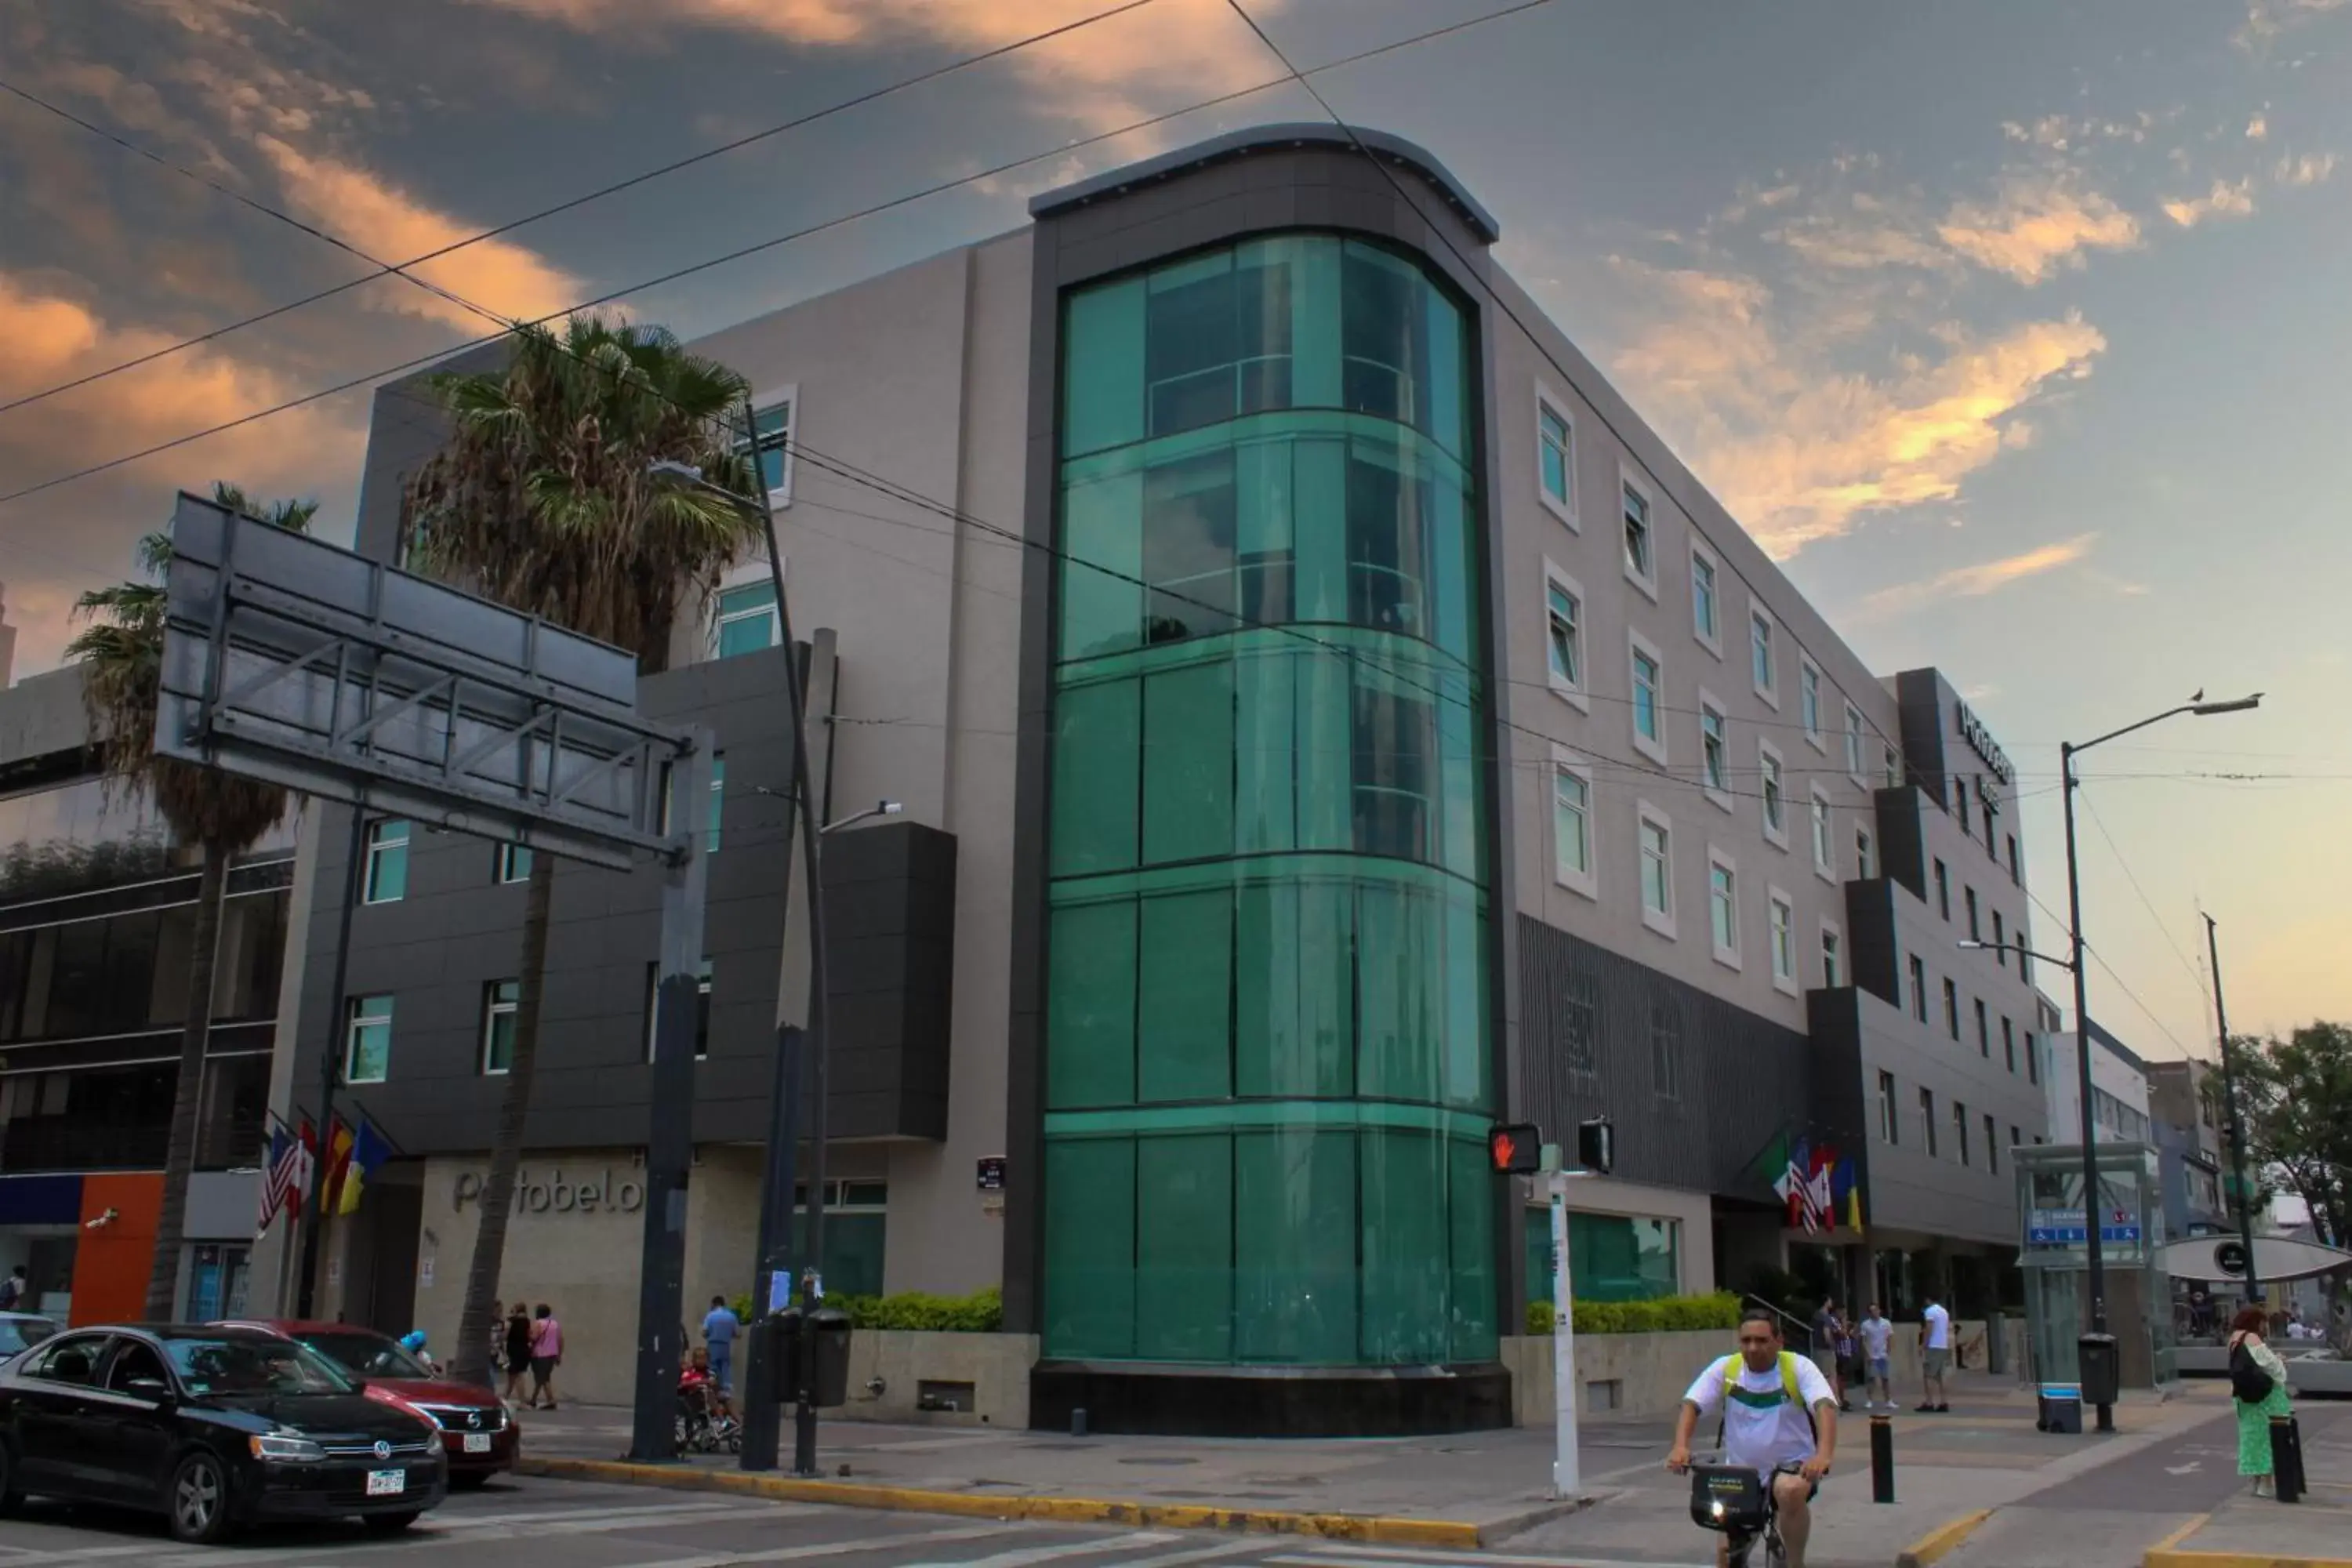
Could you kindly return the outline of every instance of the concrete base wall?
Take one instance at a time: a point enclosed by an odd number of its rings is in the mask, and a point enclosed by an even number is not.
[[[1025,1429],[1029,1420],[1030,1372],[1038,1358],[1039,1342],[1035,1335],[856,1330],[851,1336],[848,1405],[824,1413],[827,1418],[951,1426],[987,1426]],[[936,1391],[961,1398],[962,1409],[926,1410],[918,1405],[925,1384],[971,1385],[969,1393],[952,1388]]]
[[[1704,1366],[1734,1348],[1732,1333],[1728,1330],[1691,1332],[1582,1335],[1576,1338],[1577,1381],[1584,1392],[1579,1415],[1589,1418],[1656,1416],[1673,1413]],[[1514,1424],[1522,1426],[1549,1425],[1556,1419],[1554,1391],[1554,1341],[1549,1337],[1512,1336],[1502,1339],[1500,1358],[1513,1376]],[[1917,1324],[1898,1324],[1889,1355],[1897,1402],[1916,1401],[1923,1388]],[[1983,1321],[1958,1321],[1953,1325],[1969,1370],[1982,1373],[1986,1363]],[[2005,1375],[2025,1381],[2026,1335],[2022,1320],[2009,1319],[2005,1326],[2008,1349]]]

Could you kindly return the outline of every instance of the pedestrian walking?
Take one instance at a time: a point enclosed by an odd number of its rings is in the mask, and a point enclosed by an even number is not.
[[[1930,1291],[1920,1331],[1924,1390],[1923,1404],[1916,1408],[1922,1413],[1949,1413],[1946,1383],[1952,1342],[1951,1317],[1936,1293]]]
[[[1851,1411],[1848,1396],[1852,1388],[1865,1382],[1857,1328],[1849,1312],[1842,1308],[1838,1313],[1835,1341],[1838,1373],[1837,1385],[1841,1411]]]
[[[530,1360],[533,1382],[530,1396],[531,1407],[536,1408],[556,1409],[557,1402],[553,1378],[562,1355],[562,1330],[550,1305],[541,1303],[537,1306],[531,1328]]]
[[[504,1324],[503,1358],[507,1376],[505,1397],[509,1405],[523,1402],[525,1381],[530,1373],[534,1333],[529,1305],[518,1300],[512,1306]]]
[[[2272,1440],[2272,1419],[2293,1416],[2285,1365],[2262,1337],[2269,1319],[2261,1307],[2250,1305],[2241,1310],[2231,1321],[2229,1341],[2229,1369],[2239,1428],[2238,1466],[2240,1476],[2252,1479],[2252,1496],[2274,1496],[2275,1462]]]
[[[1825,1297],[1811,1319],[1811,1338],[1813,1359],[1834,1391],[1841,1408],[1845,1408],[1846,1397],[1842,1379],[1836,1343],[1839,1318],[1833,1298]]]
[[[1880,1306],[1874,1301],[1869,1304],[1859,1330],[1865,1367],[1864,1389],[1866,1409],[1875,1410],[1882,1400],[1890,1412],[1898,1407],[1892,1391],[1891,1349],[1894,1323],[1882,1315]]]
[[[712,1377],[722,1394],[731,1392],[731,1362],[732,1347],[740,1328],[740,1321],[721,1296],[715,1295],[702,1325]]]

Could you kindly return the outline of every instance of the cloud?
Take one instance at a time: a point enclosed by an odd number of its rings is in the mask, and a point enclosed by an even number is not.
[[[2206,196],[2171,200],[2163,204],[2163,211],[2176,224],[2183,227],[2190,227],[2208,218],[2219,216],[2243,216],[2253,211],[2250,180],[2242,180],[2234,184],[2216,180]]]
[[[364,169],[329,157],[307,155],[276,137],[263,133],[254,142],[276,168],[294,205],[332,232],[383,261],[401,261],[463,240],[477,230],[425,205]],[[415,274],[509,318],[533,319],[559,311],[587,292],[579,279],[521,246],[495,238],[480,242],[413,269]],[[477,336],[489,327],[477,312],[410,284],[389,279],[364,291],[362,299],[372,307],[426,317]]]
[[[2259,141],[2266,139],[2268,132],[2268,125],[2266,117],[2263,112],[2257,111],[2250,119],[2244,133],[2248,140]]]
[[[2275,179],[2282,184],[2296,186],[2309,186],[2324,182],[2329,177],[2337,163],[2337,156],[2332,153],[2283,157],[2275,169]]]
[[[2283,32],[2352,4],[2352,0],[2247,0],[2246,21],[2231,40],[2240,48],[2257,54]]]
[[[1864,596],[1861,613],[1874,619],[1952,598],[1985,596],[2018,582],[2078,563],[2088,555],[2098,535],[2086,533],[2001,558],[1948,570],[1925,581],[1894,585]]]
[[[1107,8],[1100,0],[677,0],[650,8],[638,0],[475,0],[565,25],[582,32],[656,42],[688,26],[756,35],[798,47],[896,47],[920,37],[968,53],[996,48]],[[1100,129],[1135,119],[1141,89],[1225,91],[1264,80],[1279,67],[1222,0],[1164,0],[1020,51],[1015,64],[1059,110]],[[1282,0],[1259,0],[1255,11],[1262,21]]]
[[[1640,403],[1654,414],[1724,503],[1769,552],[1784,559],[1811,542],[1848,532],[1869,513],[1957,500],[1966,479],[2032,433],[2008,434],[2020,413],[2063,383],[2087,375],[2106,340],[2077,315],[2021,323],[1987,335],[1947,324],[1933,340],[1934,350],[1898,356],[1883,374],[1841,369],[1810,322],[1794,331],[1780,324],[1773,293],[1759,279],[1734,273],[1657,268],[1620,258],[1613,267],[1642,296],[1644,319],[1611,363]]]
[[[2089,248],[2128,249],[2141,241],[2137,219],[2098,192],[2077,189],[2074,178],[2063,173],[2032,172],[2010,174],[1992,201],[1955,203],[1936,231],[1946,245],[1976,264],[2031,286],[2051,278],[2063,268],[2080,268]]]

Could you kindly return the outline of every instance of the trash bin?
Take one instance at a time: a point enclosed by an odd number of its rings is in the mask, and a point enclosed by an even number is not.
[[[849,1363],[850,1322],[846,1313],[832,1309],[820,1309],[808,1315],[804,1334],[804,1352],[809,1358],[807,1379],[813,1404],[820,1407],[836,1407],[847,1404]]]
[[[2074,1385],[2046,1384],[2040,1389],[2037,1425],[2037,1430],[2051,1433],[2080,1435],[2083,1430],[2083,1401],[2080,1388]]]
[[[805,1341],[803,1315],[798,1308],[788,1308],[761,1320],[756,1331],[766,1337],[766,1365],[772,1396],[779,1406],[796,1402],[803,1384]]]
[[[2118,1402],[2120,1386],[2120,1363],[2118,1342],[2114,1334],[2095,1332],[2083,1334],[2078,1341],[2082,1403],[2095,1406],[2115,1405]]]

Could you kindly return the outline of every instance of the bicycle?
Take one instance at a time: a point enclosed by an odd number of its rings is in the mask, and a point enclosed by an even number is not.
[[[1727,1535],[1728,1568],[1747,1568],[1755,1543],[1763,1541],[1767,1568],[1787,1568],[1786,1550],[1779,1532],[1776,1501],[1772,1487],[1750,1467],[1726,1464],[1720,1453],[1689,1465],[1692,1480],[1691,1516],[1701,1528]],[[1772,1477],[1800,1473],[1797,1466],[1784,1464],[1774,1470]]]

